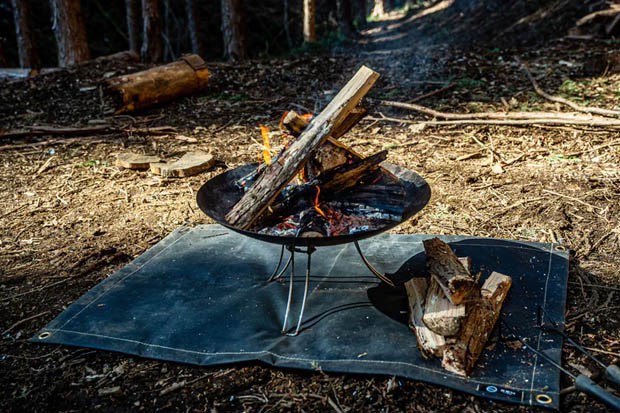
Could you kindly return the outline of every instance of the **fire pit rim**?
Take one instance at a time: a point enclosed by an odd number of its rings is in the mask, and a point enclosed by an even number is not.
[[[232,183],[237,179],[248,174],[258,167],[258,163],[247,164],[226,171],[212,178],[203,184],[196,195],[196,200],[199,207],[204,213],[219,224],[243,235],[263,241],[280,245],[311,246],[316,247],[343,244],[371,237],[380,234],[405,222],[419,211],[428,203],[431,193],[428,183],[418,174],[410,170],[400,166],[385,162],[380,165],[397,176],[403,184],[406,192],[405,199],[407,203],[402,219],[376,229],[350,234],[322,237],[299,237],[264,234],[238,228],[225,221],[225,213],[241,198],[242,194]],[[238,195],[234,199],[231,195]],[[211,202],[215,199],[220,202]]]

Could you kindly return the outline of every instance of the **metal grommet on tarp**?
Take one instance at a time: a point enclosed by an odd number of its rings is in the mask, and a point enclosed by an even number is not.
[[[39,341],[40,340],[44,340],[48,339],[51,335],[51,333],[47,331],[43,331],[45,332],[41,332],[38,336]]]
[[[566,251],[566,247],[562,245],[556,245],[554,248],[555,250],[560,251]]]
[[[546,405],[551,404],[553,401],[553,399],[549,396],[546,394],[540,394],[536,395],[535,399],[539,404]]]

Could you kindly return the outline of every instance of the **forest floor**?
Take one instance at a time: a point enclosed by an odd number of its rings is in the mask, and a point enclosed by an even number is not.
[[[134,114],[106,119],[129,131],[85,138],[44,137],[0,142],[0,384],[0,411],[140,410],[200,411],[209,410],[261,410],[326,411],[336,407],[343,411],[539,411],[497,402],[417,381],[389,377],[287,370],[256,363],[207,368],[86,349],[28,343],[27,339],[87,291],[180,226],[213,223],[195,206],[195,193],[205,181],[227,169],[261,159],[259,122],[275,130],[282,112],[293,108],[320,109],[363,63],[383,75],[368,96],[375,100],[407,101],[446,86],[452,86],[417,103],[447,112],[570,111],[537,95],[514,56],[526,62],[543,89],[584,105],[620,110],[620,74],[591,74],[592,56],[620,51],[619,41],[557,39],[535,47],[516,49],[455,45],[431,39],[403,37],[396,20],[374,23],[356,43],[343,46],[333,53],[232,65],[213,62],[209,88],[202,93]],[[397,227],[392,233],[456,234],[544,242],[559,242],[571,250],[567,307],[567,333],[591,349],[607,363],[620,361],[620,271],[620,129],[563,125],[420,125],[429,118],[417,113],[371,105],[371,116],[341,139],[363,155],[389,149],[388,161],[416,171],[428,181],[434,193],[430,202],[415,218]],[[140,70],[141,65],[120,66],[93,64],[0,86],[0,126],[9,129],[38,125],[84,125],[103,119],[96,90],[91,90],[103,77]],[[192,148],[209,151],[221,162],[213,170],[190,178],[169,179],[114,167],[117,154],[128,151],[173,158]],[[606,411],[603,406],[570,388],[562,397],[562,411]],[[563,350],[563,363],[600,373],[595,365],[566,345]],[[182,380],[192,384],[166,393],[161,391]],[[165,133],[146,130],[158,126],[171,126]],[[384,116],[404,119],[400,122],[376,120]],[[563,388],[573,384],[564,376]]]

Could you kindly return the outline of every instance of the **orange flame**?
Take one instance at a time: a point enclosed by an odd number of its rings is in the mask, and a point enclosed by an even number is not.
[[[266,164],[267,165],[271,165],[270,144],[269,133],[269,129],[261,124],[259,124],[260,129],[261,131],[261,135],[263,139],[264,150],[263,151],[263,157]]]
[[[327,218],[326,214],[320,209],[319,205],[320,205],[319,201],[320,187],[317,185],[315,185],[317,192],[314,202],[314,208],[319,214],[325,218]]]

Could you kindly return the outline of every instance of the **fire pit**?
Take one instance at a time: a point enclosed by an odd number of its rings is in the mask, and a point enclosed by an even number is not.
[[[351,209],[360,213],[359,219],[365,220],[364,212],[370,210],[375,212],[383,205],[390,205],[394,208],[384,212],[394,219],[374,220],[374,226],[358,226],[352,231],[338,235],[323,235],[311,229],[313,225],[318,225],[323,217],[317,213],[309,221],[298,227],[294,235],[271,233],[257,229],[242,229],[228,223],[225,217],[229,210],[244,196],[244,189],[237,183],[244,177],[249,175],[257,168],[259,164],[249,164],[223,173],[206,182],[197,193],[197,202],[203,212],[218,223],[246,236],[268,242],[282,245],[279,261],[273,273],[269,278],[270,281],[280,278],[291,264],[290,285],[282,332],[291,335],[297,335],[300,330],[307,296],[311,266],[311,254],[319,247],[353,242],[362,259],[372,273],[388,284],[393,285],[390,278],[374,269],[363,254],[358,243],[359,240],[379,234],[404,222],[424,207],[429,200],[431,191],[424,179],[412,171],[395,165],[385,163],[381,164],[385,173],[396,179],[403,191],[393,191],[375,192],[373,199],[365,197],[364,204],[371,208]],[[293,333],[288,333],[287,326],[293,290],[295,252],[306,253],[308,258],[304,293],[297,325]],[[363,192],[364,186],[353,188],[346,194],[338,194],[338,200],[346,206],[348,200],[360,201],[356,197],[356,193]],[[290,258],[281,270],[285,247],[290,251]]]

